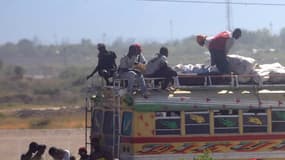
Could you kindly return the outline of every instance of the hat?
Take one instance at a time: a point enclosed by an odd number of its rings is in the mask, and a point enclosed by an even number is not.
[[[142,51],[141,45],[138,43],[134,43],[133,45],[140,51]]]
[[[208,36],[202,35],[197,35],[196,38],[197,43],[201,46],[203,46],[205,43],[206,37]]]

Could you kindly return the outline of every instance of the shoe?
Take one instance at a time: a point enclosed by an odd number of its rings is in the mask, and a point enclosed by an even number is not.
[[[143,94],[143,96],[145,99],[149,98],[149,92],[148,94],[147,92]]]
[[[169,91],[175,91],[177,89],[175,87],[171,86],[166,89]]]

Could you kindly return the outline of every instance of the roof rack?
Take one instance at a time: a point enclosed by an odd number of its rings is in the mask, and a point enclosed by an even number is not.
[[[260,78],[255,76],[256,75],[236,75],[232,74],[224,75],[189,75],[181,74],[183,75],[179,75],[174,79],[179,83],[174,83],[176,84],[176,88],[187,89],[219,89],[224,88],[224,89],[228,88],[235,89],[253,89],[251,88],[258,89],[285,89],[285,83],[281,83],[285,81],[285,76],[275,76],[279,78],[284,78],[284,81],[280,81],[279,83],[275,83],[268,81],[264,81]],[[243,78],[251,79],[247,82],[240,82],[240,79],[245,79]]]

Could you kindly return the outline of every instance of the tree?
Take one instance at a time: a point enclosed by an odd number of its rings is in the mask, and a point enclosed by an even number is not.
[[[285,42],[285,28],[282,28],[280,32],[280,36],[281,44],[284,44]],[[285,49],[285,46],[283,45],[280,46],[284,49]]]
[[[16,78],[18,79],[22,79],[24,75],[25,71],[23,67],[19,66],[15,66],[14,69],[14,73]]]
[[[196,160],[216,160],[210,156],[210,152],[206,151],[203,153],[203,154],[198,156],[193,159]]]
[[[4,65],[2,60],[0,58],[0,71],[3,67],[3,65]]]
[[[22,54],[26,56],[30,56],[35,55],[35,50],[33,42],[27,39],[23,39],[19,41],[17,45],[19,50]]]

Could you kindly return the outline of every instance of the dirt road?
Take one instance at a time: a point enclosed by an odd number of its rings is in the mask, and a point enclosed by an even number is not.
[[[10,160],[19,160],[21,154],[26,152],[28,148],[29,143],[32,141],[39,142],[37,143],[48,145],[44,155],[44,160],[51,160],[50,156],[47,154],[49,147],[53,146],[61,148],[69,149],[72,155],[76,156],[78,160],[77,148],[85,145],[85,129],[43,129],[39,130],[33,129],[21,129],[5,130],[1,129],[0,132],[0,153],[1,159]]]

